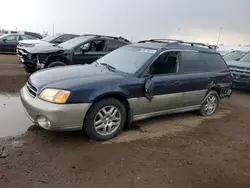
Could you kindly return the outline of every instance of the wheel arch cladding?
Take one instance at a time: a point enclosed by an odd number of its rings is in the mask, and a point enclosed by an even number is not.
[[[89,111],[94,104],[104,99],[111,98],[113,98],[119,101],[123,104],[126,111],[127,116],[126,119],[125,126],[131,123],[132,121],[132,114],[129,103],[126,97],[123,93],[117,92],[111,92],[109,93],[108,93],[101,95],[97,97],[92,100],[92,104],[88,110],[84,119],[84,123],[86,118],[86,117]]]
[[[212,90],[216,91],[218,94],[220,98],[221,85],[220,87],[220,85],[215,83],[214,80],[212,80],[209,85],[205,96],[207,96],[208,93]]]
[[[218,88],[214,87],[215,88],[210,88],[207,92],[203,100],[202,101],[203,104],[207,98],[209,93],[212,91],[214,91],[216,94],[217,92],[217,94],[220,100],[220,95],[217,90],[216,92],[216,88],[218,91]]]
[[[219,97],[220,97],[220,93],[221,89],[219,86],[212,86],[210,90],[212,90],[216,91]]]

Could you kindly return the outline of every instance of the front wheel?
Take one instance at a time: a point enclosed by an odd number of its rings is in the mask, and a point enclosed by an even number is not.
[[[84,124],[84,127],[85,131],[90,138],[97,140],[107,140],[112,138],[119,134],[123,128],[125,124],[126,118],[126,111],[122,103],[119,101],[113,98],[107,98],[109,99],[104,99],[100,101],[93,105],[87,114]]]
[[[25,66],[24,64],[24,68],[25,72],[29,73],[30,74],[34,73],[35,71],[36,73],[36,69],[31,67]]]
[[[52,62],[48,64],[47,68],[57,67],[61,66],[65,66],[67,65],[63,62],[59,61],[54,61],[56,62]]]
[[[202,108],[200,110],[200,114],[203,116],[209,116],[213,115],[216,111],[219,105],[219,99],[220,99],[218,94],[217,92],[212,90],[212,91],[209,92],[206,97],[204,103],[203,101]]]

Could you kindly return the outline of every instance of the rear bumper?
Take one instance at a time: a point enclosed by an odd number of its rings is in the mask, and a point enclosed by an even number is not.
[[[48,102],[42,100],[37,97],[32,97],[28,92],[25,85],[20,92],[20,96],[25,112],[29,119],[37,125],[45,129],[50,130],[60,130],[64,131],[69,130],[81,130],[83,125],[84,118],[88,110],[91,105],[90,103],[78,104],[56,104]]]

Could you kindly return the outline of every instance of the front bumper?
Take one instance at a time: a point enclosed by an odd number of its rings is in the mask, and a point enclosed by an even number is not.
[[[43,68],[44,65],[43,64],[39,64],[35,61],[29,59],[29,58],[22,56],[20,56],[19,59],[20,61],[24,66],[25,71],[29,73],[32,73],[39,70]]]
[[[25,86],[21,89],[20,93],[21,95],[20,97],[26,114],[32,122],[41,127],[48,130],[60,130],[64,131],[69,130],[81,130],[82,128],[84,119],[86,114],[88,110],[91,105],[90,103],[78,104],[56,104],[48,102],[42,100],[37,97],[32,97],[28,92],[26,86]],[[47,123],[41,123],[40,121],[41,117],[45,117],[48,121]]]
[[[249,90],[250,90],[250,77],[248,73],[248,75],[242,74],[232,74],[234,75],[233,77],[233,81],[232,88],[238,89]]]
[[[18,57],[21,58],[25,58],[28,54],[25,49],[17,47],[16,52]]]
[[[250,90],[250,83],[248,83],[237,81],[233,81],[232,88],[236,89],[245,90]]]

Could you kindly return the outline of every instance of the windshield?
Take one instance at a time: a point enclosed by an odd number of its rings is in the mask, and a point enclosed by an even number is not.
[[[41,40],[48,42],[50,42],[54,40],[55,39],[60,36],[59,34],[57,35],[52,35],[45,37],[42,39]]]
[[[99,59],[98,62],[100,64],[106,64],[120,71],[133,74],[134,73],[148,61],[157,51],[155,50],[145,48],[126,46],[119,48],[116,50]]]
[[[0,39],[1,39],[9,35],[10,34],[5,34],[1,36],[0,35]]]
[[[250,63],[250,52],[248,53],[241,58],[240,61],[241,62],[246,62]]]
[[[234,60],[241,58],[245,53],[246,52],[244,52],[239,51],[235,52],[232,52],[228,53],[222,57],[227,61]]]
[[[81,37],[77,37],[62,43],[59,45],[58,46],[68,50],[73,48],[81,44],[85,41],[91,38],[93,38],[93,36],[79,36]]]

